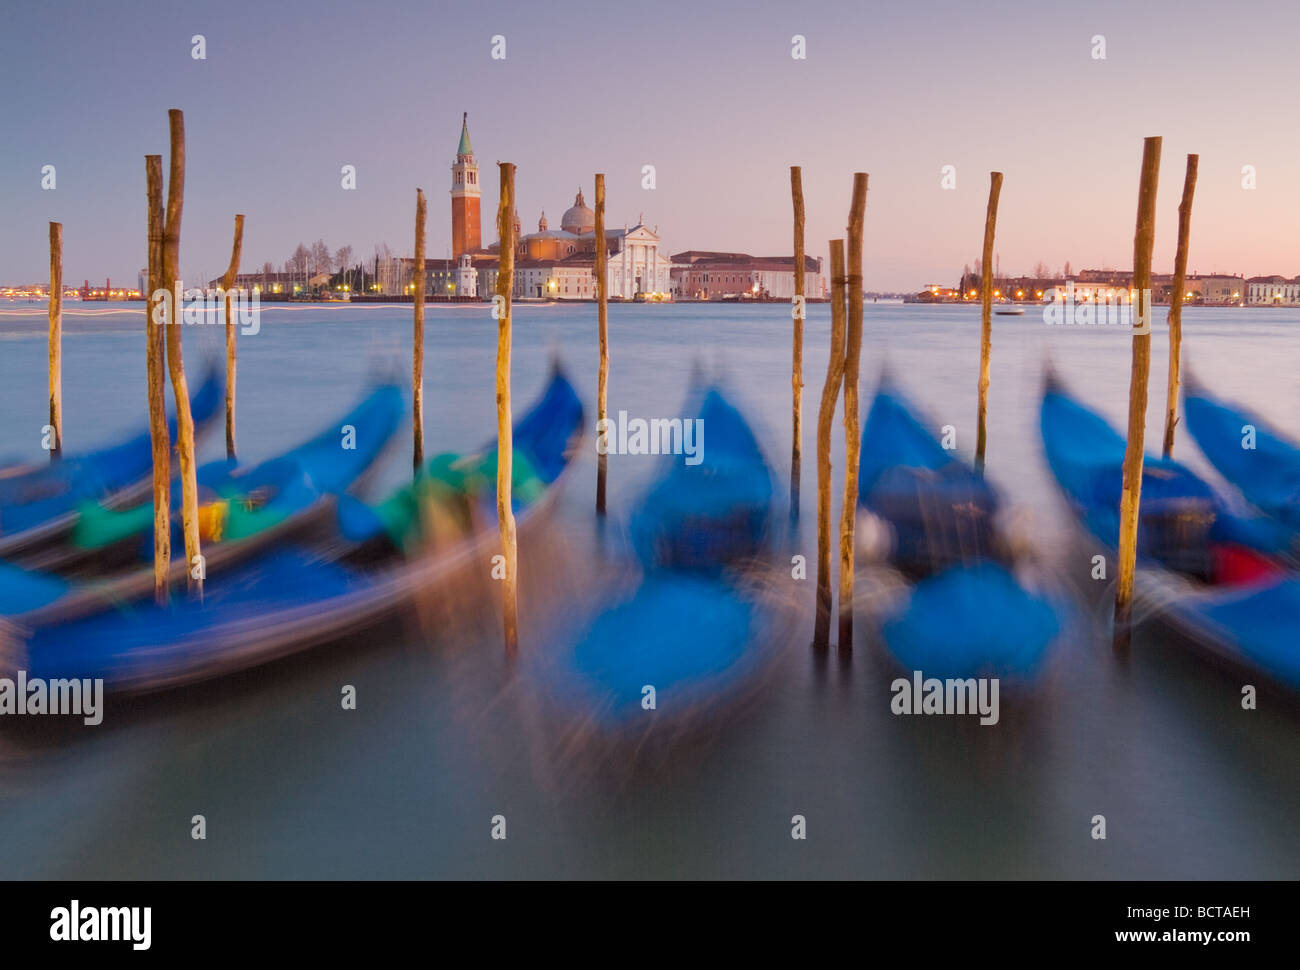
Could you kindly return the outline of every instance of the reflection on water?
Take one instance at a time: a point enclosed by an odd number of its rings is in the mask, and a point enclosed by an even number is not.
[[[512,672],[503,664],[495,619],[481,611],[400,625],[197,690],[108,706],[104,727],[64,733],[9,731],[0,738],[0,878],[43,877],[1207,877],[1294,877],[1300,864],[1293,814],[1300,805],[1300,715],[1266,693],[1257,712],[1240,711],[1238,683],[1155,634],[1139,639],[1130,663],[1116,664],[1096,623],[1108,610],[1086,587],[1085,560],[1042,462],[1036,415],[1042,363],[1049,357],[1079,396],[1121,426],[1126,412],[1130,341],[1120,328],[1048,327],[1034,314],[995,318],[988,466],[1048,573],[1075,599],[1068,631],[1043,687],[1031,697],[1005,698],[996,729],[966,718],[898,718],[889,713],[891,671],[863,621],[852,661],[816,660],[806,647],[812,618],[790,638],[762,692],[661,758],[584,746],[559,758],[527,703],[527,664]],[[789,475],[789,312],[786,307],[612,306],[610,412],[679,417],[693,366],[723,375],[754,421],[780,480]],[[260,334],[240,340],[239,431],[242,459],[261,460],[310,435],[375,373],[409,373],[409,309],[266,307]],[[593,522],[595,457],[584,452],[568,485],[541,569],[523,555],[523,650],[546,651],[552,622],[598,604],[625,540],[621,517],[659,468],[654,457],[610,455],[610,522]],[[975,309],[867,305],[863,360],[864,400],[883,362],[935,423],[955,425],[959,450],[973,451],[978,338]],[[1289,427],[1300,396],[1294,378],[1300,310],[1186,310],[1186,365],[1210,386]],[[142,314],[66,318],[64,365],[65,440],[74,451],[144,421],[145,409]],[[427,452],[472,450],[494,433],[494,329],[485,309],[430,309],[425,360]],[[516,315],[514,400],[527,403],[543,384],[552,353],[562,356],[589,406],[594,402],[597,346],[594,307],[520,307]],[[45,419],[45,319],[0,314],[0,455],[35,457]],[[804,509],[800,527],[777,551],[813,557],[815,414],[827,353],[828,312],[814,305],[806,329]],[[1147,442],[1158,444],[1163,420],[1164,330],[1156,327]],[[219,350],[219,327],[186,331],[190,367]],[[376,487],[382,490],[409,475],[407,451],[397,448]],[[1183,436],[1175,454],[1216,480]],[[190,840],[190,818],[206,816],[208,841]],[[340,687],[357,687],[357,711],[341,710]],[[1091,818],[1106,815],[1108,840],[1090,839]],[[793,815],[807,817],[807,841],[790,839]],[[492,816],[506,816],[508,840],[491,839]],[[206,457],[220,455],[220,434],[206,441]]]

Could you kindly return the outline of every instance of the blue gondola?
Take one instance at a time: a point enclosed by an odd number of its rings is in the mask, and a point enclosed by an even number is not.
[[[771,656],[773,618],[759,595],[742,579],[743,569],[767,551],[773,521],[773,474],[748,423],[717,387],[694,391],[696,405],[683,412],[695,415],[706,436],[700,464],[687,464],[681,455],[664,458],[668,466],[629,521],[632,564],[640,582],[578,629],[557,654],[543,659],[539,674],[561,715],[612,734],[646,728],[663,721],[679,723],[746,688]],[[655,688],[655,710],[643,706],[646,685]]]
[[[225,459],[198,469],[200,534],[208,579],[272,545],[322,525],[340,494],[357,484],[396,432],[405,414],[404,395],[396,385],[384,384],[366,394],[359,404],[313,439],[275,459],[247,468]],[[7,604],[20,603],[23,588],[51,589],[55,580],[42,575],[54,567],[74,567],[89,560],[99,567],[125,566],[119,572],[89,580],[63,583],[63,592],[52,600],[33,591],[27,610],[63,619],[100,611],[107,605],[148,596],[154,589],[153,558],[153,507],[148,504],[120,510],[103,507],[83,508],[68,545],[51,549],[22,563],[27,579],[16,569],[9,570],[7,590],[0,594]],[[172,550],[184,549],[179,513],[181,488],[174,481],[171,490],[173,513]],[[191,566],[177,555],[171,565],[171,583],[186,584]],[[0,614],[14,613],[15,609],[0,609]]]
[[[147,493],[152,467],[151,437],[147,429],[119,444],[83,455],[70,454],[56,462],[32,468],[11,466],[0,470],[0,557],[10,558],[37,549],[63,537],[76,522],[78,509],[84,502],[109,500],[119,503],[134,502]],[[222,392],[219,372],[212,368],[191,398],[191,412],[197,433],[210,424],[221,406]],[[169,435],[175,440],[175,416],[169,417]]]
[[[1300,625],[1300,583],[1283,563],[1291,541],[1291,531],[1272,519],[1238,517],[1211,487],[1179,462],[1148,455],[1144,463],[1138,539],[1139,566],[1135,584],[1135,603],[1163,621],[1193,645],[1234,666],[1258,670],[1291,687],[1300,689],[1300,652],[1295,645],[1295,631]],[[1041,430],[1049,468],[1087,531],[1109,551],[1117,545],[1125,440],[1106,421],[1072,398],[1054,379],[1048,379],[1041,406]]]
[[[7,645],[0,641],[0,660],[35,677],[103,678],[107,689],[121,693],[156,691],[221,676],[362,631],[409,608],[415,600],[434,601],[455,578],[478,573],[498,542],[492,489],[483,488],[461,496],[474,510],[472,527],[464,534],[448,538],[426,555],[404,557],[393,547],[387,559],[361,564],[339,556],[340,548],[357,549],[358,542],[331,545],[329,555],[314,547],[281,545],[255,561],[227,571],[206,585],[202,603],[179,596],[165,608],[145,601],[62,622],[55,617],[17,624]],[[582,406],[569,382],[557,370],[540,405],[520,421],[522,448],[544,487],[523,504],[518,522],[522,540],[552,506],[562,474],[569,466],[572,440],[582,426]],[[464,459],[477,467],[495,462],[494,452]],[[29,577],[34,595],[42,592],[41,577]]]
[[[205,543],[232,544],[263,537],[270,532],[282,537],[324,511],[329,499],[357,486],[398,430],[405,416],[405,398],[401,387],[387,382],[367,392],[358,403],[313,438],[275,458],[249,467],[231,458],[214,461],[196,470]],[[153,508],[149,503],[125,509],[112,509],[99,505],[84,507],[69,540],[73,547],[102,558],[107,548],[129,545],[137,560],[152,558]],[[183,543],[179,515],[182,492],[177,481],[172,483],[171,498],[173,517],[172,547]]]
[[[1056,609],[1048,600],[1025,589],[1014,574],[1014,565],[994,522],[1000,499],[986,480],[942,445],[919,418],[900,390],[885,378],[876,395],[864,426],[860,464],[859,507],[888,525],[890,539],[889,562],[913,585],[905,605],[884,621],[882,631],[886,646],[901,668],[941,679],[987,676],[1028,681],[1037,674],[1060,627]]]
[[[1300,448],[1250,411],[1220,400],[1193,380],[1185,384],[1185,412],[1186,426],[1200,449],[1219,473],[1240,491],[1252,505],[1283,523],[1294,532],[1300,533]]]

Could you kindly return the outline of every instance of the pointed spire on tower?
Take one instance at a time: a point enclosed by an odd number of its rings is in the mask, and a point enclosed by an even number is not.
[[[467,112],[463,112],[462,126],[457,155],[464,156],[472,157],[473,152],[468,132],[467,123]]]

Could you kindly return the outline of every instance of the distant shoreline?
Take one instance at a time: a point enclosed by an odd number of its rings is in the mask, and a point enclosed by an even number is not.
[[[411,306],[415,300],[406,294],[380,298],[370,297],[345,301],[333,300],[262,300],[263,308],[284,306],[347,307],[351,305],[372,306]],[[729,306],[742,307],[779,305],[790,306],[790,299],[702,300],[683,300],[660,301],[610,300],[609,306]],[[864,298],[865,305],[881,304],[925,308],[960,307],[978,311],[980,304],[976,301],[909,301],[896,297],[868,298]],[[145,301],[138,299],[86,300],[64,298],[64,313],[78,307],[107,311],[111,307],[120,307],[122,311],[145,308]],[[1196,309],[1248,309],[1271,310],[1300,308],[1300,304],[1284,304],[1190,303],[1183,306]],[[596,299],[558,299],[516,298],[511,301],[512,306],[548,306],[595,305]],[[491,309],[492,302],[482,300],[450,300],[445,299],[426,299],[425,306],[430,307]],[[0,300],[0,313],[20,309],[29,312],[47,305],[45,298]],[[1051,306],[1051,301],[1023,301],[994,302],[993,309],[1012,307],[1022,309]],[[828,304],[829,298],[806,298],[806,304]],[[1153,306],[1168,307],[1171,303],[1156,301]]]

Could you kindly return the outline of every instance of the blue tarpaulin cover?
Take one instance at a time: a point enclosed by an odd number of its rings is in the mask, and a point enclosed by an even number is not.
[[[1000,504],[990,484],[952,451],[943,448],[898,389],[885,382],[876,395],[864,426],[859,481],[859,503],[890,523],[895,535],[894,562],[917,581],[902,609],[883,624],[884,642],[903,668],[940,678],[962,678],[979,675],[1029,679],[1037,672],[1059,626],[1055,608],[1048,601],[1024,589],[1001,559],[992,518]]]
[[[1300,531],[1300,449],[1277,433],[1255,415],[1217,399],[1200,388],[1185,394],[1185,416],[1187,427],[1200,449],[1219,473],[1239,490],[1251,504],[1282,522],[1293,531]],[[1248,428],[1252,430],[1247,448]]]
[[[768,539],[774,489],[771,471],[748,423],[717,387],[707,387],[695,394],[705,437],[701,463],[690,466],[681,454],[667,457],[668,467],[629,520],[634,555],[644,573],[638,587],[579,627],[570,647],[546,673],[556,694],[607,727],[623,726],[648,712],[642,707],[643,687],[654,686],[658,709],[670,716],[715,697],[746,680],[762,660],[762,612],[757,599],[738,588],[727,568],[761,553]]]

